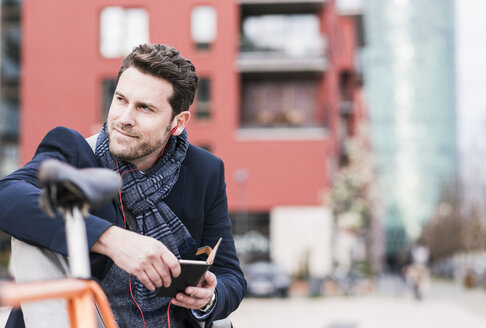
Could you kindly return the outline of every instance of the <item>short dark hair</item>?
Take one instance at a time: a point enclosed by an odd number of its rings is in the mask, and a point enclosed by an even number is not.
[[[178,50],[165,44],[141,44],[123,59],[117,78],[117,83],[122,73],[130,67],[134,67],[144,73],[160,78],[164,79],[171,83],[173,87],[173,95],[168,99],[173,111],[172,116],[174,117],[182,111],[187,111],[192,103],[198,86],[199,78],[195,72],[195,68],[191,61],[181,56]]]

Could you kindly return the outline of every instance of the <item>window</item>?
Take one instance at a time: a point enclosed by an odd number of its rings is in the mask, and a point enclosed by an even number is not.
[[[209,78],[200,78],[199,85],[197,93],[196,112],[196,118],[199,120],[205,120],[210,119],[211,115],[211,86]]]
[[[19,126],[19,105],[17,101],[6,100],[2,100],[0,103],[1,108],[0,111],[0,136],[4,139],[14,140],[18,138]]]
[[[2,35],[2,41],[3,45],[2,49],[2,77],[8,79],[18,79],[20,75],[20,60],[21,38],[21,32],[19,24],[6,24],[3,28]]]
[[[2,15],[2,19],[0,28],[1,34],[1,68],[0,91],[0,160],[3,158],[1,153],[5,152],[5,144],[2,142],[17,142],[19,130],[19,96],[21,72],[21,19],[21,7],[19,2],[9,1],[3,1],[1,5]],[[0,168],[7,164],[0,162]]]
[[[17,142],[11,142],[5,141],[1,143],[0,154],[0,178],[4,177],[19,168],[19,148]],[[1,237],[0,239],[0,245],[1,243]],[[1,250],[1,245],[0,248]]]
[[[313,14],[303,14],[281,15],[273,14],[275,15],[269,15],[247,16],[243,18],[241,46],[241,52],[263,52],[282,55],[292,57],[307,57],[316,55],[321,56],[324,52],[324,40],[320,33],[319,18]]]
[[[238,254],[250,262],[261,260],[268,261],[270,254],[270,216],[268,212],[249,212],[242,210],[230,214],[232,224],[231,226]]]
[[[340,111],[341,115],[348,115],[352,114],[353,108],[353,91],[354,87],[353,82],[353,78],[351,72],[345,71],[339,74],[339,84],[340,106]]]
[[[215,9],[211,6],[197,6],[192,10],[191,15],[191,37],[197,49],[201,50],[205,50],[210,49],[211,45],[216,38],[217,30],[217,14]]]
[[[114,79],[106,79],[102,81],[102,109],[101,113],[102,113],[101,121],[104,122],[107,118],[108,113],[113,97],[116,87],[116,80]]]
[[[149,20],[147,10],[138,8],[106,7],[101,13],[100,22],[100,51],[103,57],[108,58],[113,58],[122,57],[131,52],[134,47],[140,44],[149,42]]]
[[[323,118],[317,110],[318,106],[318,83],[317,78],[292,76],[280,76],[274,77],[270,76],[264,77],[242,78],[242,108],[240,120],[242,128],[265,127],[302,127],[323,126]]]

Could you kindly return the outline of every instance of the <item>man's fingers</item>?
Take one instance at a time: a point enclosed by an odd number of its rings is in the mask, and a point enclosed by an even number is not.
[[[163,270],[161,273],[160,271],[156,266],[152,264],[151,266],[147,267],[146,272],[149,278],[155,287],[161,287],[164,283],[163,279],[164,275],[163,274]]]
[[[164,262],[172,273],[172,275],[174,278],[179,276],[181,273],[181,266],[178,259],[176,258],[174,254],[170,253],[169,252],[168,256],[164,256]]]
[[[217,279],[215,275],[212,272],[208,271],[207,271],[203,277],[203,278],[206,282],[207,285],[212,285],[216,286],[217,284]]]
[[[205,306],[210,300],[215,291],[217,284],[217,278],[212,272],[208,271],[204,276],[202,280],[204,286],[200,287],[195,287],[191,286],[186,288],[184,293],[178,293],[173,300],[173,304],[179,306],[187,308],[195,309],[199,309]]]
[[[216,277],[212,272],[208,271],[207,271],[201,279],[198,284],[197,287],[202,288],[204,288],[208,286],[215,286],[217,285],[217,281]]]
[[[166,251],[162,256],[162,262],[165,263],[168,271],[169,269],[173,277],[177,277],[179,276],[181,271],[180,264],[177,258],[174,254],[169,251]]]
[[[197,297],[190,296],[183,293],[178,293],[173,301],[174,305],[183,307],[187,308],[196,309],[202,308],[206,303],[207,305],[207,300]]]
[[[93,249],[93,250],[111,257],[118,266],[127,272],[137,277],[149,290],[153,290],[157,287],[164,285],[166,287],[170,286],[173,277],[179,276],[181,271],[179,262],[176,256],[162,243],[154,238],[117,228],[109,228],[102,236],[100,240]],[[114,246],[106,248],[105,244]],[[116,244],[123,247],[114,247]],[[118,251],[121,248],[122,252]]]
[[[172,277],[177,277],[180,273],[180,265],[178,260],[175,255],[166,249],[163,249],[161,254],[157,261],[152,261],[152,267],[157,273],[158,278],[160,278],[160,284],[162,284],[166,287],[170,286],[172,281]]]
[[[161,280],[161,283],[166,287],[170,286],[171,282],[172,282],[171,275],[167,266],[163,261],[160,261],[154,265],[154,268],[157,272]]]
[[[171,283],[171,278],[167,268],[165,267],[164,263],[155,263],[144,267],[143,271],[136,276],[145,286],[148,290],[153,290],[157,287],[165,286],[168,287]]]
[[[137,275],[136,276],[144,286],[148,289],[152,291],[156,288],[155,287],[152,281],[149,277],[145,271],[144,271]]]

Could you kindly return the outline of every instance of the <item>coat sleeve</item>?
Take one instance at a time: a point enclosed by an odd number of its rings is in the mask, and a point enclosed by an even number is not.
[[[41,211],[38,204],[40,190],[37,180],[37,172],[40,165],[45,159],[54,158],[77,167],[84,167],[95,166],[96,162],[89,159],[81,158],[79,153],[89,148],[89,144],[83,145],[84,139],[81,135],[72,130],[60,127],[50,131],[40,144],[33,159],[23,167],[0,181],[0,229],[21,240],[34,245],[47,248],[67,256],[67,249],[65,235],[64,221],[60,215],[52,219]],[[89,215],[86,219],[88,243],[90,248],[99,237],[112,223],[94,215]]]
[[[207,188],[209,193],[214,192],[214,196],[207,198],[214,200],[207,205],[202,245],[214,245],[221,236],[222,241],[214,262],[210,270],[217,276],[217,285],[216,289],[217,299],[214,308],[206,319],[206,327],[210,326],[212,321],[222,319],[228,317],[232,312],[236,310],[245,295],[246,289],[246,281],[244,277],[238,260],[231,229],[231,224],[228,212],[225,178],[224,177],[224,167],[223,162],[219,159],[219,168],[217,176],[212,178],[214,188]]]

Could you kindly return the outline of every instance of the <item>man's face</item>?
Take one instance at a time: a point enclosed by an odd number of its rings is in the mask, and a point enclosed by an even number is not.
[[[151,164],[160,153],[170,133],[171,128],[172,108],[168,101],[169,97],[173,94],[173,88],[171,83],[163,79],[144,73],[133,67],[129,67],[120,76],[110,108],[107,123],[108,127],[109,149],[113,155],[138,167],[142,167]]]

